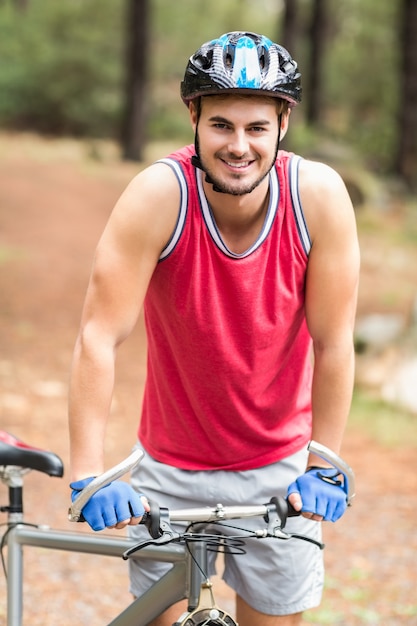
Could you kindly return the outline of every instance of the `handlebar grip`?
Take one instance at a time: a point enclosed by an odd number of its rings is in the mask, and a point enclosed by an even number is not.
[[[297,517],[301,515],[301,511],[298,511],[294,509],[294,508],[288,500],[286,500],[288,512],[287,510],[287,517]]]
[[[290,517],[297,517],[301,515],[301,512],[295,510],[287,499],[280,496],[278,497],[272,497],[270,501],[270,505],[271,503],[275,509],[279,519],[281,528],[285,527],[287,519]]]
[[[161,536],[160,523],[161,525],[161,510],[159,506],[156,501],[151,500],[147,500],[150,508],[149,512],[145,511],[144,515],[139,523],[145,525],[150,535],[154,540]]]

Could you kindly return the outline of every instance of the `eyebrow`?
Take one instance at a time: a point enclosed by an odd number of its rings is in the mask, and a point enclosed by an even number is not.
[[[233,126],[234,124],[229,120],[228,119],[221,116],[216,115],[209,118],[210,123],[211,122],[215,122],[227,124]],[[260,119],[262,120],[256,120],[251,122],[246,126],[269,126],[271,122],[270,121],[265,119]]]

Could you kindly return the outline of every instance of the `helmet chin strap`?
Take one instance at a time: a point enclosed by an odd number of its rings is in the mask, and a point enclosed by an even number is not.
[[[213,190],[219,193],[224,193],[222,189],[218,187],[208,174],[204,168],[200,158],[199,150],[198,135],[198,122],[196,127],[194,143],[195,149],[196,154],[192,156],[191,161],[192,165],[202,170],[205,174],[205,179],[207,183],[213,185]]]
[[[195,150],[196,154],[191,157],[191,162],[193,166],[198,168],[205,173],[205,181],[213,186],[213,191],[220,193],[227,193],[217,186],[206,171],[201,161],[199,152],[198,131],[198,121],[197,123],[194,141]],[[281,130],[282,112],[279,116],[279,124],[278,135],[275,154],[274,162],[276,161],[279,149]]]

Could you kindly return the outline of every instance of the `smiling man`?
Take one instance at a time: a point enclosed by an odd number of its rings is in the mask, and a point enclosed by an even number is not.
[[[258,96],[251,96],[251,103],[258,106],[251,111],[252,118],[248,118],[248,96],[216,96],[215,95],[198,101],[198,106],[191,101],[192,122],[196,135],[196,144],[199,148],[202,169],[206,172],[218,191],[229,194],[242,196],[250,193],[267,177],[275,162],[278,150],[278,138],[284,136],[288,124],[289,108],[281,101],[274,101],[270,97]],[[213,167],[220,165],[219,160],[228,166],[223,173],[219,170],[217,176]],[[226,181],[232,179],[241,181],[240,186]],[[204,100],[204,112],[202,108],[202,100]],[[204,153],[200,152],[203,145]],[[203,140],[199,139],[203,133]]]
[[[342,180],[332,168],[278,149],[280,141],[287,131],[292,107],[301,101],[300,73],[288,52],[262,35],[234,31],[203,45],[189,60],[181,87],[182,98],[188,108],[196,141],[143,170],[130,184],[117,202],[98,245],[73,360],[70,396],[71,471],[73,496],[103,470],[105,427],[111,403],[117,348],[131,333],[143,306],[148,340],[148,367],[137,444],[148,453],[132,478],[133,488],[117,481],[94,496],[82,512],[94,530],[129,527],[134,538],[147,531],[137,526],[145,508],[138,492],[168,507],[266,502],[274,495],[286,495],[301,515],[288,521],[288,531],[320,538],[320,521],[336,521],[346,509],[346,495],[336,480],[327,481],[325,463],[306,452],[311,438],[338,453],[350,407],[354,365],[353,332],[359,269],[359,254],[353,208]],[[323,558],[316,546],[304,542],[267,540],[247,544],[245,557],[226,553],[224,579],[236,592],[237,620],[241,626],[296,626],[302,623],[302,612],[320,603],[323,583]],[[130,562],[131,592],[137,597],[164,573],[167,564],[159,563],[142,568],[134,561]],[[181,612],[176,606],[153,624],[160,626],[172,624]]]

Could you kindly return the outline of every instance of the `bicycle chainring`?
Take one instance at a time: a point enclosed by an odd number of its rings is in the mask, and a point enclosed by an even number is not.
[[[238,626],[238,625],[229,614],[216,607],[199,609],[181,616],[180,620],[172,626]]]

